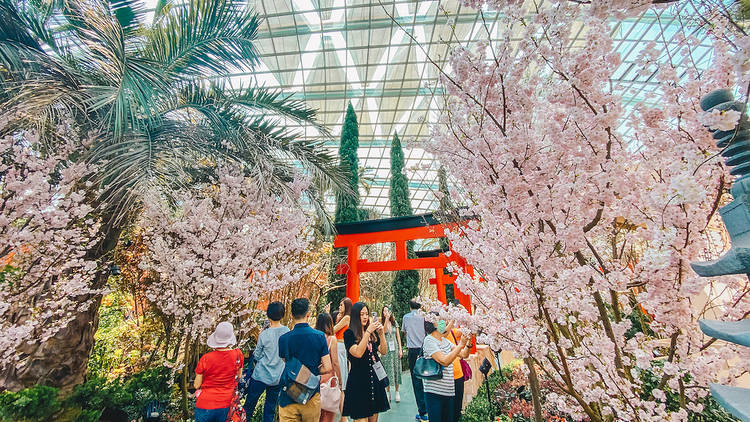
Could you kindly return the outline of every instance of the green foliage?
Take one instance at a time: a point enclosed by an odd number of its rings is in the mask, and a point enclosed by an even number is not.
[[[138,417],[149,402],[154,401],[167,402],[170,397],[172,383],[170,379],[170,370],[165,367],[158,367],[140,372],[126,379],[119,378],[109,381],[101,377],[91,378],[83,384],[76,386],[66,403],[68,406],[81,408],[83,413],[87,414],[100,413],[105,409],[119,409],[125,411],[131,419]]]
[[[124,305],[123,294],[116,290],[110,296],[115,297],[111,304],[103,303],[99,310],[99,322],[95,338],[94,346],[88,364],[88,374],[93,377],[104,377],[109,373],[114,370],[117,363],[123,350],[117,346],[118,339],[125,334],[122,328],[124,324],[127,309]]]
[[[61,410],[61,403],[58,397],[59,390],[52,387],[39,385],[16,392],[6,391],[0,393],[0,420],[5,421],[27,421],[31,422],[52,420],[52,415]]]
[[[359,132],[357,118],[353,107],[350,102],[347,108],[342,130],[339,151],[339,169],[347,178],[346,191],[336,191],[335,223],[343,223],[359,221],[366,216],[366,210],[359,210],[359,172],[357,151],[359,146],[358,138]],[[335,274],[337,264],[346,262],[347,248],[334,249],[328,281],[330,286],[339,286],[330,290],[327,294],[327,301],[331,303],[331,309],[335,309],[345,296],[346,275]]]
[[[413,215],[410,199],[408,180],[404,172],[405,161],[402,146],[398,135],[394,134],[392,142],[390,154],[391,162],[391,179],[389,197],[390,197],[391,217],[409,216]]]
[[[493,419],[501,414],[501,410],[498,404],[494,401],[488,401],[486,389],[488,385],[484,382],[476,395],[466,407],[460,420],[462,422],[472,422],[487,421],[490,415]],[[488,379],[491,396],[494,396],[494,392],[498,385],[510,379],[513,369],[509,366],[503,366],[500,371],[496,371],[490,374]],[[482,377],[484,376],[480,373],[475,376]]]
[[[392,310],[397,320],[400,322],[404,315],[410,311],[408,303],[413,298],[419,296],[419,284],[420,278],[418,270],[404,270],[396,272],[391,287],[393,297]]]
[[[391,179],[389,197],[390,195],[391,217],[409,216],[413,215],[410,199],[408,180],[404,172],[404,155],[399,136],[395,133],[392,142],[390,155],[391,161]],[[396,272],[391,288],[393,299],[393,312],[397,320],[401,320],[404,314],[409,312],[408,301],[419,295],[419,272],[415,270],[404,270]],[[407,256],[415,259],[414,248],[414,242],[407,242]]]
[[[359,186],[358,161],[357,151],[359,146],[358,138],[359,132],[357,118],[353,106],[349,103],[342,128],[339,152],[340,163],[339,164],[341,172],[347,176],[347,182],[348,192],[339,192],[336,196],[335,222],[339,223],[354,222],[359,220],[359,213],[358,209],[360,199],[358,190]]]

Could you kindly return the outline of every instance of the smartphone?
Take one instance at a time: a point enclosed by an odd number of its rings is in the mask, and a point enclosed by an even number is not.
[[[377,319],[377,312],[373,312],[372,311],[371,316],[373,319]]]

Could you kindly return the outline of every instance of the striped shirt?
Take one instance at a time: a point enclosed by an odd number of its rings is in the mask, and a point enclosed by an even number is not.
[[[441,379],[433,380],[423,380],[424,392],[427,392],[443,396],[448,396],[450,397],[455,395],[455,387],[453,373],[453,363],[443,367],[443,375]],[[424,340],[423,347],[423,353],[425,357],[431,357],[435,353],[441,351],[446,354],[451,352],[453,345],[446,338],[437,339],[431,335],[427,335]]]

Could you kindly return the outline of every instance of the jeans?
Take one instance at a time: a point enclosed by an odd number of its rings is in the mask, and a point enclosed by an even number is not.
[[[454,414],[454,396],[444,396],[428,392],[424,393],[429,419],[430,422],[453,422]]]
[[[251,377],[244,406],[248,421],[252,418],[256,405],[262,393],[265,391],[266,393],[265,403],[263,407],[263,422],[273,422],[276,411],[281,385],[270,386],[252,378]]]
[[[458,422],[460,419],[462,411],[462,405],[464,393],[464,387],[465,379],[466,378],[462,377],[454,380],[455,391],[454,406],[454,417],[453,421]],[[456,364],[454,361],[454,365]]]
[[[225,408],[213,409],[207,409],[195,408],[195,422],[225,422],[226,420],[229,409],[229,407]]]
[[[408,348],[408,359],[411,379],[414,393],[417,404],[419,415],[424,417],[427,413],[427,409],[425,403],[425,399],[422,380],[412,374],[417,359],[421,352],[421,348]]]

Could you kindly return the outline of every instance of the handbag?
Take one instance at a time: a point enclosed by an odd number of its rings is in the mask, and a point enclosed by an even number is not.
[[[321,383],[320,387],[321,405],[321,409],[334,413],[338,413],[342,392],[339,386],[339,382],[338,377],[334,375],[327,382]]]
[[[441,379],[443,376],[443,366],[433,359],[424,357],[423,354],[423,350],[420,349],[420,353],[414,365],[413,375],[424,380],[432,380]]]
[[[472,370],[470,366],[466,360],[462,359],[460,359],[460,363],[462,371],[464,375],[464,380],[467,381],[471,379],[473,375]],[[451,332],[454,342],[454,344],[458,344],[458,342],[452,330]]]
[[[239,390],[239,381],[235,388],[227,415],[226,422],[246,422],[246,414],[241,402],[241,398],[242,396]],[[238,373],[241,368],[241,350],[236,349],[237,354],[236,359],[236,369],[235,373]],[[235,380],[238,381],[238,375],[235,375]]]
[[[321,409],[334,413],[338,413],[342,392],[340,388],[338,377],[334,373],[328,380],[320,384],[321,405]],[[331,348],[329,343],[329,345],[329,351]],[[335,338],[333,338],[334,342]]]

